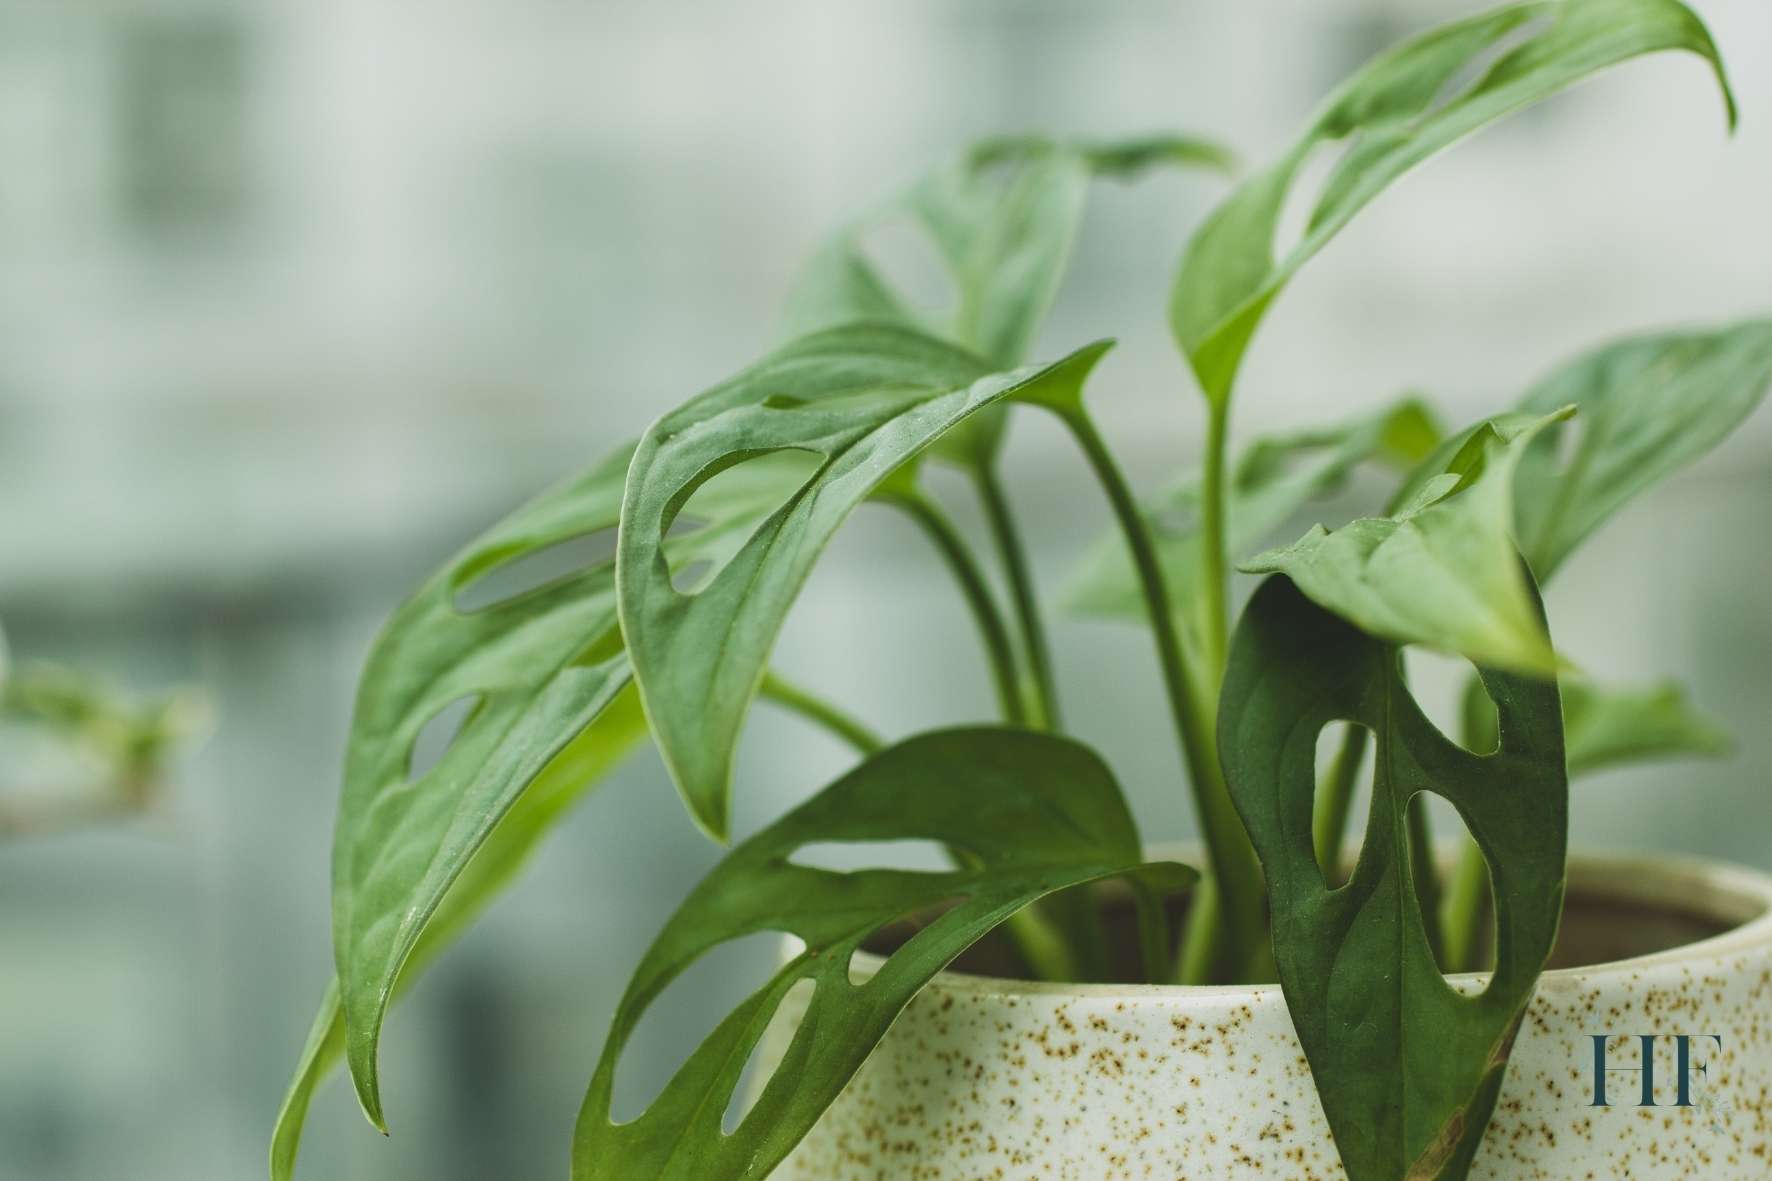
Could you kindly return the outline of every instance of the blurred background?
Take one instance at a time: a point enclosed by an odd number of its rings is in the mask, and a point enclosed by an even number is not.
[[[405,592],[478,529],[765,349],[796,271],[822,233],[976,136],[1024,129],[1106,136],[1175,128],[1224,139],[1253,161],[1280,151],[1331,85],[1392,40],[1474,7],[1454,0],[1026,0],[612,4],[596,0],[0,0],[0,614],[16,658],[69,661],[137,688],[202,685],[215,708],[215,733],[178,765],[165,806],[144,821],[0,843],[0,1180],[199,1181],[261,1176],[268,1132],[329,969],[327,852],[354,679],[376,627]],[[1761,0],[1697,0],[1733,71],[1743,120],[1732,142],[1706,70],[1684,55],[1631,64],[1483,135],[1415,174],[1374,207],[1292,286],[1263,331],[1241,385],[1237,437],[1337,418],[1419,387],[1454,425],[1510,402],[1551,363],[1614,334],[1772,310],[1772,9]],[[563,1176],[572,1121],[620,988],[656,926],[718,854],[688,824],[655,756],[640,753],[574,814],[525,879],[395,1012],[383,1056],[393,1138],[371,1133],[337,1080],[317,1097],[302,1176],[455,1180]],[[1764,413],[1717,453],[1634,506],[1583,550],[1550,597],[1559,640],[1589,670],[1622,682],[1677,675],[1742,737],[1735,760],[1630,771],[1577,789],[1577,843],[1686,849],[1772,867],[1764,768],[1772,758],[1772,652],[1763,512],[1772,493],[1772,413]],[[831,549],[784,633],[778,665],[894,733],[990,713],[990,688],[946,573],[903,519],[864,509]],[[1092,385],[1097,416],[1147,490],[1191,463],[1202,418],[1164,327],[1164,297],[1182,242],[1224,182],[1180,173],[1096,187],[1072,278],[1049,325],[1042,356],[1106,334],[1123,339]],[[1153,658],[1136,628],[1068,622],[1056,640],[1071,726],[1110,754],[1153,838],[1191,832]],[[1027,415],[1016,423],[1009,474],[1049,594],[1107,520],[1099,494],[1056,425]],[[749,832],[846,765],[843,751],[795,722],[757,710],[740,753],[736,829]],[[634,1072],[656,1083],[768,961],[760,944],[690,998],[686,1028],[637,1045]],[[1333,525],[1372,506],[1364,486],[1310,514]]]

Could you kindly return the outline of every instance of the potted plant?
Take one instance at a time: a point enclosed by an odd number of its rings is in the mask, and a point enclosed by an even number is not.
[[[1468,133],[1616,63],[1661,50],[1688,50],[1713,66],[1734,119],[1719,54],[1698,18],[1676,0],[1551,0],[1505,7],[1431,32],[1382,55],[1341,86],[1290,152],[1240,183],[1191,237],[1175,282],[1169,319],[1207,411],[1200,474],[1147,501],[1136,497],[1086,410],[1083,390],[1105,342],[1042,365],[1023,362],[1058,283],[1091,181],[1171,164],[1223,167],[1221,150],[1181,136],[1085,144],[1027,137],[985,144],[915,185],[890,207],[921,227],[954,272],[953,314],[933,324],[891,287],[849,226],[818,255],[792,308],[793,340],[662,417],[638,441],[512,515],[441,569],[391,618],[365,668],[349,748],[333,858],[335,975],[273,1136],[272,1176],[289,1178],[312,1088],[342,1059],[370,1121],[382,1124],[376,1045],[390,1001],[506,881],[562,812],[635,744],[655,742],[696,823],[725,841],[734,742],[756,697],[798,712],[852,741],[861,761],[814,798],[742,842],[690,893],[636,970],[594,1074],[572,1146],[579,1179],[1229,1176],[1399,1178],[1764,1175],[1772,1065],[1772,881],[1707,863],[1567,858],[1568,779],[1607,762],[1716,750],[1719,734],[1677,691],[1599,687],[1554,646],[1536,588],[1619,505],[1727,435],[1772,384],[1772,320],[1650,333],[1584,351],[1504,411],[1444,438],[1422,404],[1226,450],[1236,374],[1264,314],[1292,276],[1393,179]],[[1012,406],[1056,414],[1101,482],[1118,529],[1079,577],[1078,607],[1140,615],[1154,639],[1203,842],[1198,854],[1147,856],[1107,763],[1061,731],[1058,682],[998,464]],[[860,721],[770,671],[772,641],[810,569],[851,510],[869,500],[905,511],[938,547],[978,623],[1003,718],[881,743]],[[779,972],[716,1027],[639,1118],[609,1118],[615,1067],[641,1015],[669,982],[719,943],[765,930],[793,937]],[[1402,474],[1383,512],[1247,558],[1288,517],[1364,463]],[[559,542],[616,529],[615,557],[504,601],[468,608],[457,597],[491,572]],[[1436,648],[1475,665],[1464,733],[1449,738],[1416,705],[1399,656],[1408,644]],[[920,476],[933,463],[957,466],[981,495],[1009,592],[1007,606]],[[937,843],[950,868],[832,871],[796,859],[810,845]],[[1296,244],[1276,241],[1307,154],[1345,143]],[[475,703],[445,755],[415,779],[408,762],[421,728],[463,698]],[[1473,839],[1439,863],[1425,802],[1436,794],[1456,808]],[[1368,752],[1376,771],[1358,857],[1342,859],[1355,783]],[[1233,623],[1232,561],[1263,578]],[[1317,742],[1327,727],[1340,744],[1319,778]],[[1627,1108],[1638,1082],[1667,1112]]]

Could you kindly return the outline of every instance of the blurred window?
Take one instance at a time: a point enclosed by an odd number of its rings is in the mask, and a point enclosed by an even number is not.
[[[236,17],[217,13],[129,21],[119,38],[117,99],[121,163],[119,192],[125,225],[149,237],[223,232],[239,225],[247,206],[246,49],[244,33]]]

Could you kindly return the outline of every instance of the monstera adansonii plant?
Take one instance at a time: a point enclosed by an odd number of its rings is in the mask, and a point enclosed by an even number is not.
[[[1241,180],[1190,238],[1174,283],[1168,320],[1205,414],[1199,471],[1148,497],[1135,494],[1091,417],[1084,392],[1109,342],[1090,343],[1046,364],[1026,360],[1064,275],[1092,187],[1172,166],[1229,172],[1228,153],[1193,137],[1091,143],[1022,136],[978,145],[831,237],[791,303],[792,337],[752,366],[688,400],[578,478],[540,496],[456,556],[395,613],[373,648],[357,698],[333,857],[334,977],[274,1134],[272,1175],[288,1179],[312,1089],[342,1059],[370,1121],[383,1125],[377,1046],[391,1001],[496,895],[564,812],[637,745],[654,743],[696,825],[726,841],[735,744],[758,697],[835,732],[857,749],[854,770],[732,850],[668,921],[622,998],[575,1131],[571,1169],[576,1179],[758,1181],[792,1150],[922,985],[995,927],[1034,977],[1084,982],[1115,970],[1097,881],[1125,881],[1142,972],[1160,984],[1279,980],[1352,1181],[1462,1177],[1484,1132],[1522,1015],[1556,937],[1564,888],[1569,777],[1629,759],[1715,752],[1725,740],[1678,688],[1602,686],[1554,646],[1538,591],[1580,541],[1638,492],[1711,448],[1752,410],[1772,380],[1772,319],[1650,333],[1603,344],[1549,374],[1506,410],[1447,436],[1416,397],[1332,425],[1255,439],[1233,458],[1227,441],[1239,370],[1264,316],[1292,277],[1394,180],[1456,140],[1632,57],[1684,49],[1713,67],[1734,118],[1718,52],[1700,21],[1676,0],[1546,0],[1509,6],[1429,32],[1378,57],[1347,81],[1278,160]],[[1099,481],[1117,528],[1093,550],[1069,592],[1073,609],[1149,625],[1204,851],[1198,867],[1150,863],[1107,763],[1063,731],[1060,686],[1020,533],[999,476],[1010,417],[1056,415]],[[827,542],[864,502],[901,510],[934,544],[976,621],[1002,716],[884,744],[847,712],[771,671],[771,645]],[[718,1025],[639,1118],[617,1124],[609,1114],[616,1063],[647,1006],[697,959],[726,940],[766,930],[795,935],[802,950]],[[482,604],[469,591],[495,571],[562,542],[615,530],[614,556],[524,593]],[[1444,735],[1414,699],[1400,653],[1416,644],[1472,663],[1465,734]],[[951,303],[932,313],[899,290],[876,257],[878,225],[921,234],[951,274]],[[786,993],[810,981],[813,995],[780,1065],[736,1128],[722,1127],[747,1060]],[[1395,472],[1397,490],[1376,514],[1257,553],[1315,497],[1350,484]],[[822,870],[795,859],[809,844],[909,841],[946,849],[947,869]],[[957,470],[980,501],[1000,575],[994,578],[924,478],[935,464]],[[1470,833],[1462,863],[1444,874],[1431,852],[1429,797],[1454,807]],[[442,759],[414,778],[410,752],[426,723],[463,700],[473,703]],[[878,932],[909,917],[919,921],[868,980],[850,980],[849,958]],[[1358,860],[1342,863],[1356,780],[1370,752],[1373,788]],[[1307,159],[1327,144],[1341,150],[1325,180],[1303,196]],[[1233,568],[1262,578],[1233,629]],[[1490,968],[1480,994],[1453,989],[1444,972]],[[1165,908],[1185,889],[1186,920],[1173,950]],[[1282,212],[1303,202],[1303,229],[1284,234]],[[1335,755],[1320,773],[1316,750],[1330,727]]]

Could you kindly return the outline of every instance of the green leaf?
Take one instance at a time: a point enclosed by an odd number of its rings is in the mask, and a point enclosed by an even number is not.
[[[629,687],[543,770],[504,815],[452,884],[420,936],[395,982],[394,999],[404,994],[432,961],[471,925],[488,904],[512,882],[558,819],[646,736],[646,728],[636,691]],[[337,979],[330,981],[274,1128],[271,1150],[271,1181],[291,1181],[300,1140],[313,1092],[343,1059],[345,1026]]]
[[[1695,756],[1720,757],[1732,751],[1733,741],[1723,727],[1693,707],[1681,686],[1668,682],[1646,689],[1604,689],[1579,679],[1565,678],[1562,688],[1569,774],[1573,777],[1624,763]]]
[[[1088,748],[1057,736],[999,728],[971,728],[919,735],[877,755],[735,850],[692,892],[643,959],[618,1009],[579,1120],[573,1159],[575,1181],[762,1181],[808,1131],[914,995],[963,950],[1024,906],[1053,892],[1139,869],[1142,854],[1136,828],[1110,772]],[[740,936],[773,930],[794,934],[805,948],[717,1026],[640,1118],[617,1126],[609,1120],[617,1062],[644,1012],[670,982],[710,949]],[[801,866],[791,859],[803,846],[825,842],[885,842],[928,839],[964,851],[968,868],[941,873],[874,869],[843,873]],[[813,981],[812,997],[780,1065],[739,1127],[727,1136],[721,1124],[745,1063],[785,995],[800,981]],[[851,983],[851,956],[876,932],[900,919],[922,916],[943,909],[889,957],[870,979]],[[1193,873],[1174,865],[1168,885],[1185,884]]]
[[[1062,280],[1081,220],[1089,176],[1088,162],[1076,152],[1025,145],[1011,153],[1006,147],[991,162],[1012,161],[1013,174],[1007,182],[971,157],[955,160],[926,176],[883,210],[839,231],[815,256],[804,279],[789,301],[788,326],[795,335],[865,321],[897,323],[944,337],[1006,368],[1022,362]],[[908,214],[933,246],[954,282],[954,305],[943,315],[926,316],[892,288],[863,251],[862,236],[876,224]]]
[[[571,540],[591,537],[615,529],[631,449],[624,448],[579,477],[519,510],[447,564],[396,612],[375,643],[361,681],[348,751],[333,858],[333,917],[335,956],[347,1029],[347,1057],[364,1111],[378,1127],[382,1124],[376,1056],[382,1020],[403,965],[456,879],[545,767],[620,699],[633,677],[618,625],[613,561],[606,557],[526,593],[468,611],[457,600],[470,584],[502,567]],[[676,565],[723,557],[778,499],[779,469],[758,467],[752,485],[735,489],[696,527],[672,539],[669,559]],[[472,700],[471,711],[439,762],[415,780],[410,773],[411,752],[422,729],[447,707]]]
[[[1286,574],[1309,598],[1374,634],[1399,643],[1418,643],[1462,655],[1479,664],[1554,674],[1559,666],[1535,606],[1535,596],[1512,537],[1514,473],[1521,456],[1536,435],[1568,412],[1540,417],[1512,414],[1491,418],[1446,443],[1406,481],[1390,516],[1359,519],[1331,532],[1318,525],[1290,546],[1260,555],[1241,567],[1248,572]]]
[[[1670,681],[1646,688],[1608,688],[1579,677],[1565,676],[1561,684],[1568,775],[1572,778],[1621,765],[1647,761],[1693,757],[1720,757],[1731,753],[1734,743],[1725,727],[1693,706],[1684,688]],[[1466,689],[1465,715],[1473,749],[1487,749],[1495,743],[1495,713],[1479,683],[1471,682]]]
[[[1272,896],[1274,951],[1286,998],[1350,1181],[1463,1178],[1488,1123],[1525,1005],[1555,941],[1564,890],[1568,797],[1556,684],[1486,669],[1482,677],[1502,716],[1500,750],[1476,756],[1446,739],[1422,713],[1403,680],[1400,652],[1315,606],[1284,578],[1271,578],[1257,591],[1236,633],[1220,709],[1220,745],[1228,786],[1261,857]],[[1426,938],[1409,847],[1407,816],[1410,800],[1422,793],[1438,794],[1457,808],[1489,864],[1498,906],[1497,967],[1487,989],[1463,996],[1441,976]],[[1329,889],[1312,846],[1315,744],[1322,727],[1343,720],[1366,726],[1378,737],[1374,791],[1363,850],[1347,886]]]
[[[987,140],[934,170],[880,208],[839,230],[819,249],[790,299],[787,320],[792,335],[863,322],[894,323],[940,336],[982,356],[999,369],[1025,362],[1065,275],[1083,216],[1090,176],[1130,177],[1158,164],[1228,169],[1229,153],[1208,141],[1177,135],[1155,135],[1122,141],[1061,142],[1034,135]],[[954,289],[950,307],[926,312],[892,286],[864,251],[863,238],[879,226],[907,218],[940,258]],[[988,464],[1000,448],[1006,423],[1002,412],[976,416],[940,443],[937,454],[965,466]]]
[[[1548,430],[1526,451],[1517,476],[1518,529],[1524,551],[1539,579],[1547,579],[1580,541],[1633,496],[1713,448],[1750,414],[1772,386],[1772,320],[1758,319],[1715,330],[1672,331],[1639,336],[1606,345],[1562,367],[1528,392],[1520,410],[1540,414],[1571,403],[1579,410],[1577,424]],[[1573,449],[1563,445],[1562,434],[1571,429],[1579,433]]]
[[[1338,489],[1358,465],[1374,459],[1407,471],[1425,459],[1440,441],[1440,432],[1425,404],[1412,396],[1381,410],[1326,428],[1259,439],[1244,451],[1233,471],[1227,492],[1227,546],[1232,554],[1247,553],[1312,500]],[[1144,509],[1177,612],[1185,611],[1197,585],[1201,550],[1198,477],[1189,477]],[[1067,607],[1081,614],[1117,618],[1144,618],[1146,604],[1122,533],[1116,530],[1099,538],[1081,565],[1067,593]]]
[[[1602,69],[1637,56],[1664,50],[1691,50],[1711,63],[1721,84],[1732,128],[1736,111],[1717,49],[1700,20],[1677,0],[1549,0],[1512,5],[1434,30],[1377,57],[1338,89],[1306,133],[1276,165],[1244,182],[1196,232],[1187,250],[1171,297],[1171,327],[1210,402],[1227,402],[1242,358],[1266,311],[1294,274],[1387,186],[1421,161],[1498,118],[1531,105]],[[1277,260],[1277,232],[1287,198],[1314,147],[1342,139],[1350,143],[1312,207],[1302,239]]]
[[[820,332],[787,345],[754,367],[699,396],[659,420],[643,437],[630,469],[618,549],[618,584],[622,625],[657,743],[692,814],[718,840],[726,833],[732,750],[781,624],[823,547],[854,507],[891,481],[909,479],[906,467],[934,442],[981,410],[1009,399],[1068,406],[1079,402],[1081,383],[1108,346],[1095,344],[1054,365],[992,376],[979,358],[941,341],[893,326],[863,325]],[[793,451],[813,454],[817,467],[693,593],[676,589],[665,561],[665,540],[685,499],[712,476],[756,457]]]

